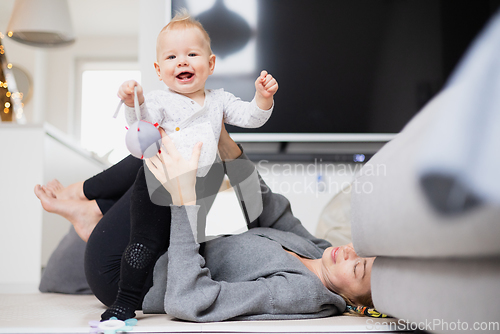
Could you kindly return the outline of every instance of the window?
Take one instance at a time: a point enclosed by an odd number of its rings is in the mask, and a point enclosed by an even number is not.
[[[99,156],[107,158],[110,163],[114,164],[129,154],[125,144],[126,124],[122,107],[116,119],[113,116],[120,101],[117,95],[119,86],[126,80],[134,80],[140,83],[141,78],[137,63],[114,62],[104,63],[82,63],[81,78],[80,141],[83,148],[95,153]]]

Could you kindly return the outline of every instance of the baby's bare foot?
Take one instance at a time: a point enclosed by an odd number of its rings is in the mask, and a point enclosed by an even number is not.
[[[53,197],[45,191],[43,187],[39,185],[36,185],[34,190],[36,195],[40,200],[43,208],[48,212],[59,214],[71,222],[79,236],[86,242],[94,228],[102,217],[102,214],[95,200],[91,201],[87,200],[86,201],[69,199],[62,199]]]
[[[83,192],[83,182],[80,182],[72,184],[65,188],[57,179],[52,179],[54,180],[49,181],[46,185],[42,187],[47,194],[55,198],[66,200],[87,200]]]

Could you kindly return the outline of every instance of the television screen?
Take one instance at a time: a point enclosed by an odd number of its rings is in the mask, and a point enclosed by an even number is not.
[[[212,49],[217,58],[215,71],[207,83],[207,88],[222,88],[246,100],[251,100],[255,93],[254,81],[263,69],[275,76],[279,84],[272,116],[264,126],[256,129],[228,128],[233,133],[357,133],[366,134],[399,132],[412,116],[440,90],[467,47],[499,5],[499,1],[485,0],[247,0],[214,0],[172,0],[173,13],[181,7],[185,8],[204,25],[212,40]]]

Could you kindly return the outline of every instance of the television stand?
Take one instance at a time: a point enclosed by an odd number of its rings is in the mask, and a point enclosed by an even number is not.
[[[333,134],[295,133],[261,133],[257,134],[239,133],[232,133],[231,136],[236,142],[241,144],[249,158],[253,161],[262,161],[264,160],[274,162],[282,161],[297,162],[324,162],[361,163],[365,162],[383,146],[389,141],[394,138],[395,134]]]

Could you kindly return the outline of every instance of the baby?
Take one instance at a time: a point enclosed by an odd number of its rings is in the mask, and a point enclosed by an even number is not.
[[[264,70],[255,82],[256,91],[255,98],[250,102],[245,102],[222,89],[212,90],[205,89],[206,79],[214,72],[216,56],[212,54],[209,36],[200,23],[184,13],[180,13],[160,32],[157,41],[157,61],[154,65],[159,78],[169,89],[150,92],[144,96],[142,87],[134,81],[127,81],[120,86],[118,96],[125,102],[127,123],[134,124],[137,120],[134,108],[134,87],[137,86],[137,94],[140,106],[141,118],[153,124],[158,123],[172,140],[184,158],[189,159],[194,146],[198,142],[203,142],[197,173],[196,191],[200,212],[197,230],[197,239],[199,243],[205,241],[204,231],[206,215],[222,182],[223,172],[220,164],[214,164],[217,156],[217,146],[223,120],[227,124],[250,128],[261,127],[269,118],[273,108],[273,97],[278,89],[277,81]],[[118,296],[114,303],[102,316],[102,320],[106,320],[113,316],[123,320],[135,316],[134,310],[140,308],[141,297],[144,293],[146,280],[154,268],[155,260],[168,246],[168,240],[155,240],[159,237],[156,222],[150,222],[144,217],[135,217],[131,214],[131,235],[130,242],[122,257]],[[145,177],[151,200],[155,205],[167,206],[172,202],[169,195],[146,167],[140,169],[137,178]]]
[[[127,123],[132,124],[137,121],[136,114],[132,108],[134,104],[134,86],[136,86],[142,119],[154,124],[158,123],[171,138],[182,155],[188,158],[196,141],[204,142],[198,166],[210,166],[214,161],[222,120],[228,124],[249,128],[261,127],[269,119],[273,106],[273,96],[279,87],[276,81],[267,71],[262,71],[255,83],[256,91],[255,98],[250,102],[243,101],[223,89],[205,90],[205,84],[208,77],[214,72],[216,56],[212,54],[209,36],[200,23],[185,14],[179,14],[160,33],[157,40],[157,61],[154,65],[159,78],[169,89],[150,92],[144,97],[142,88],[134,81],[126,81],[119,89],[118,96],[125,102]],[[198,172],[198,176],[203,176],[208,172],[206,168]]]

